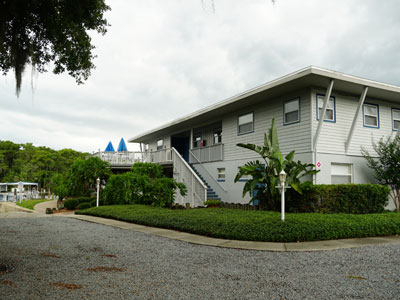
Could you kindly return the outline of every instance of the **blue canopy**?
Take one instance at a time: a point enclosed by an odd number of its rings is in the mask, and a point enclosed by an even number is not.
[[[111,142],[112,141],[110,141],[107,146],[105,150],[105,152],[115,152],[114,148]]]
[[[127,147],[123,138],[121,138],[118,148],[117,152],[118,151],[119,152],[128,151]]]

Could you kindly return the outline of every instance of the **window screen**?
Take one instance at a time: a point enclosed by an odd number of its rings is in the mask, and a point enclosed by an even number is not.
[[[296,99],[292,100],[285,102],[284,107],[284,124],[288,124],[298,122],[300,121],[299,106],[299,99]]]
[[[253,113],[249,113],[238,117],[238,133],[241,134],[252,132],[254,130]]]

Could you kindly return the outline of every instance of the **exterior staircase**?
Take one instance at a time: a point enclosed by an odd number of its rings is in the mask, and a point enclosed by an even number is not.
[[[208,199],[217,200],[221,200],[221,199],[211,187],[208,183],[203,177],[197,170],[193,164],[189,164],[190,166],[196,174],[203,182],[207,187],[207,201]]]

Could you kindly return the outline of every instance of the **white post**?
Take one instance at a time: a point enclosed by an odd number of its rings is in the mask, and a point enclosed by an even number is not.
[[[96,203],[96,207],[100,206],[99,205],[99,194],[100,182],[100,178],[98,177],[96,181],[97,183],[97,194]]]
[[[281,187],[281,220],[284,221],[285,221],[285,187],[286,173],[282,168],[282,170],[279,174],[280,181]]]
[[[281,184],[281,220],[284,221],[285,221],[285,189],[284,184]]]

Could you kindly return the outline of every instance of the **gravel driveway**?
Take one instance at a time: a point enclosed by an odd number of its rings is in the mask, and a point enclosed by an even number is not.
[[[11,216],[0,218],[0,299],[193,299],[392,299],[400,299],[400,245],[371,246],[359,248],[317,252],[269,252],[227,249],[190,244],[183,242],[58,216],[47,217],[34,214],[18,214],[19,218]]]

